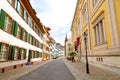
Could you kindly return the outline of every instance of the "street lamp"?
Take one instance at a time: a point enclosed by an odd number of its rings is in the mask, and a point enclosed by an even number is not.
[[[85,31],[84,34],[84,38],[85,44],[86,56],[86,73],[89,74],[89,66],[88,62],[87,49],[87,35]]]

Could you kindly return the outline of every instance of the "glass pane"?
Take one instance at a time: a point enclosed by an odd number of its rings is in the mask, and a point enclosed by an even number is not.
[[[0,55],[0,60],[5,60],[6,58],[6,56],[8,49],[7,45],[3,44],[2,43]]]

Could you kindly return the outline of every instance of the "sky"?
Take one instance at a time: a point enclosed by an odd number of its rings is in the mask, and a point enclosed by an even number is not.
[[[50,27],[51,29],[50,33],[51,37],[53,37],[57,43],[62,43],[60,44],[64,45],[64,40],[66,36],[66,33],[68,38],[71,36],[71,32],[70,30],[72,23],[73,18],[76,6],[76,4],[77,0],[30,0],[30,2],[32,6],[35,10],[37,14],[38,19],[39,18],[43,25],[47,26],[45,27]]]

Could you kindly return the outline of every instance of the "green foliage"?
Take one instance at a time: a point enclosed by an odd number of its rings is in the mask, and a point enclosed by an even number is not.
[[[76,52],[72,52],[71,51],[70,56],[73,57],[77,56],[77,53]]]

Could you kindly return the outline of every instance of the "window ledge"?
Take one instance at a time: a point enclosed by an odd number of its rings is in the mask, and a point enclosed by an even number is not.
[[[95,45],[95,50],[103,49],[107,48],[107,42],[106,42],[99,44]]]

